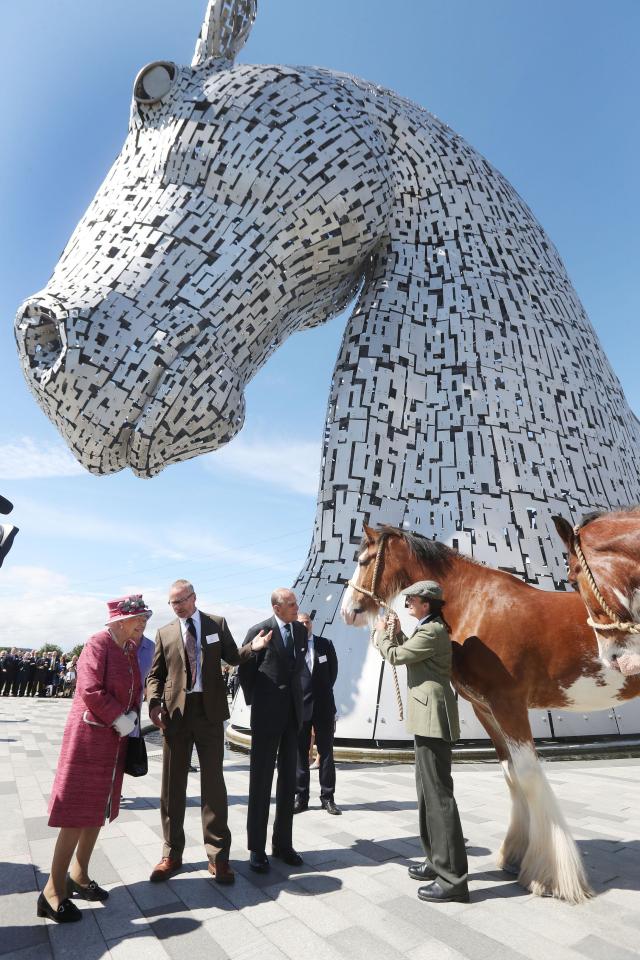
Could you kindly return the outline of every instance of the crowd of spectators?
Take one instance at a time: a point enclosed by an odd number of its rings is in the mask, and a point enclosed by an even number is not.
[[[0,695],[7,696],[34,697],[73,697],[76,684],[76,673],[77,656],[68,654],[61,655],[54,651],[36,651],[14,648],[0,650]]]
[[[227,665],[223,665],[223,676],[225,683],[228,697],[232,699],[234,698],[238,688],[239,683],[238,678],[238,672],[237,667]]]
[[[73,697],[75,690],[77,673],[76,668],[78,656],[69,654],[59,654],[54,651],[38,651],[14,648],[0,650],[0,696],[41,697]],[[223,670],[228,696],[234,698],[238,683],[237,669],[226,667]]]

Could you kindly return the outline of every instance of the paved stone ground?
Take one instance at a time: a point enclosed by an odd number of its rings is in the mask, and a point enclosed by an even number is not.
[[[417,884],[406,875],[407,861],[419,856],[413,772],[410,765],[339,764],[337,795],[343,817],[328,817],[318,806],[294,819],[294,844],[305,857],[305,868],[291,869],[275,860],[267,877],[249,871],[244,843],[249,758],[232,752],[226,762],[236,884],[220,888],[208,878],[200,833],[198,773],[190,775],[184,872],[166,884],[150,885],[147,876],[162,852],[159,816],[160,756],[151,756],[149,776],[136,780],[125,778],[125,800],[118,820],[102,830],[92,863],[93,876],[112,891],[108,906],[87,904],[81,924],[65,927],[35,918],[36,892],[46,880],[56,833],[47,826],[46,807],[68,705],[65,701],[2,699],[0,705],[0,956],[22,960],[186,958],[249,960],[400,960],[500,960],[526,957],[547,960],[630,960],[640,955],[640,760],[547,763],[546,771],[584,855],[598,897],[579,908],[533,896],[496,868],[494,858],[504,832],[508,811],[507,790],[496,764],[456,766],[456,793],[469,846],[472,903],[429,905],[416,900]]]

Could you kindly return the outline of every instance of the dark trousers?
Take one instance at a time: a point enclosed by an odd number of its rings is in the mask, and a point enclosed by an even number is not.
[[[209,861],[228,860],[231,843],[231,836],[227,822],[227,793],[223,773],[224,737],[222,721],[210,722],[205,715],[201,693],[187,694],[184,717],[174,716],[164,733],[161,793],[161,818],[164,840],[163,856],[180,859],[185,846],[184,822],[188,774],[194,744],[196,749],[200,766],[201,797],[200,801],[204,844]]]
[[[425,855],[438,875],[438,881],[446,891],[466,892],[468,867],[467,857],[459,815],[453,792],[453,782],[451,774],[451,744],[443,739],[422,737],[415,735],[415,764],[420,834]]]
[[[334,717],[313,717],[308,721],[304,722],[298,737],[296,788],[296,795],[304,802],[308,802],[309,798],[310,775],[309,766],[309,753],[312,727],[314,728],[316,745],[320,760],[319,773],[320,794],[321,800],[334,800],[336,775],[333,753],[334,731]]]
[[[247,821],[248,849],[259,854],[265,851],[272,783],[277,758],[277,779],[275,816],[272,835],[272,845],[283,851],[292,850],[292,826],[295,795],[298,727],[292,700],[284,724],[276,725],[270,724],[268,718],[259,722],[252,711],[252,734]]]

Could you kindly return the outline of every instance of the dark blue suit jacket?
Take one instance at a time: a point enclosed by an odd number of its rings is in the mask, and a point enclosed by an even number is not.
[[[253,728],[255,724],[264,722],[273,727],[285,725],[289,714],[289,706],[292,698],[298,726],[301,726],[303,718],[303,694],[300,676],[307,648],[307,632],[305,627],[296,621],[291,624],[294,639],[295,659],[288,656],[275,616],[250,627],[242,646],[249,644],[261,631],[273,631],[271,641],[265,649],[253,654],[238,666],[239,681],[247,704],[251,706],[251,723]]]

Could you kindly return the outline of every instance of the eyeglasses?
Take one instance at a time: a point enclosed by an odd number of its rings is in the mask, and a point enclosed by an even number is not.
[[[168,601],[168,605],[173,606],[179,605],[183,603],[191,597],[195,595],[193,591],[183,597]]]

